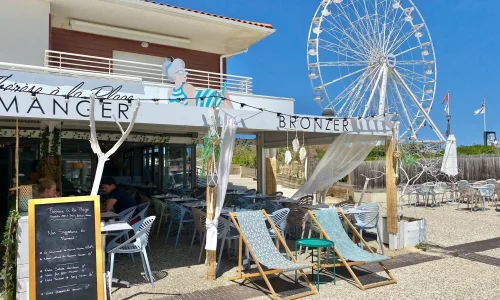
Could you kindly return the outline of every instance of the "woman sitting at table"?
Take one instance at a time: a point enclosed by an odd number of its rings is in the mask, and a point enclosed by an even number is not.
[[[56,183],[53,181],[49,179],[41,179],[39,184],[38,187],[38,198],[54,198],[59,197],[57,193],[56,187]]]
[[[109,193],[109,198],[106,203],[105,206],[106,211],[114,211],[115,213],[119,213],[129,208],[137,205],[135,200],[132,195],[131,195],[121,188],[117,187],[115,179],[112,177],[104,177],[101,182],[103,190],[107,193]]]

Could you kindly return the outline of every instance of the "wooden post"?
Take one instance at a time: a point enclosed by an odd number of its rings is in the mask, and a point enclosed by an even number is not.
[[[346,200],[350,201],[350,200],[354,201],[354,195],[352,183],[352,172],[347,175],[347,185],[348,183],[347,192],[347,198]]]
[[[16,212],[20,211],[19,210],[19,128],[18,119],[16,119],[16,137],[15,156],[15,165],[16,177],[15,181],[16,185],[16,200],[15,198],[16,203],[15,208],[16,206]]]
[[[276,167],[276,158],[274,157],[269,157],[271,158],[266,158],[266,192],[265,190],[266,195],[268,195],[277,192]]]
[[[388,137],[385,141],[386,158],[386,186],[387,208],[387,228],[388,232],[394,234],[398,233],[398,214],[397,197],[396,178],[395,159],[394,161],[395,142],[392,138]]]
[[[216,188],[210,188],[207,181],[206,192],[206,197],[207,217],[207,221],[212,221],[214,217],[214,213],[216,205],[216,192]],[[207,279],[208,280],[216,280],[216,250],[206,250]],[[210,173],[212,162],[212,158],[208,156],[206,164],[206,170],[207,178]],[[215,201],[212,201],[213,198]]]

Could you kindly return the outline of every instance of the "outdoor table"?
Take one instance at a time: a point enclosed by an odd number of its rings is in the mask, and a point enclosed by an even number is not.
[[[316,286],[318,293],[319,291],[320,278],[319,276],[321,268],[321,263],[320,252],[321,254],[320,248],[331,248],[334,250],[334,242],[326,239],[314,238],[303,238],[305,239],[300,239],[296,241],[295,246],[295,258],[297,261],[298,253],[298,248],[299,246],[311,248],[311,263],[314,264],[314,257],[313,253],[315,248],[317,252],[317,264],[316,268],[317,272],[316,277]],[[336,277],[335,256],[335,252],[336,251],[332,251],[333,255],[333,261],[332,259],[333,267],[333,281],[336,285]],[[311,275],[314,276],[314,267],[311,267]],[[295,271],[295,279],[297,282],[297,271]]]
[[[168,195],[153,195],[152,197],[162,200],[164,199],[173,198],[180,197],[177,195],[170,194]]]
[[[234,211],[231,209],[233,208],[222,208],[221,212],[220,214],[225,216],[229,216],[229,213]],[[235,208],[235,212],[240,212],[251,211],[250,209],[240,208]]]
[[[104,211],[106,212],[101,212],[100,217],[102,219],[116,218],[120,216],[119,215],[113,212]]]
[[[356,214],[367,213],[368,211],[360,209],[352,208],[348,209],[345,210],[341,209],[341,210],[345,215],[350,214]]]
[[[102,262],[103,266],[102,269],[105,275],[106,273],[106,266],[105,262],[106,256],[106,236],[108,232],[132,230],[132,226],[125,222],[101,222],[101,234],[102,258]],[[130,287],[130,283],[125,281],[121,281],[117,278],[113,278],[111,283],[120,283],[126,286],[126,287]],[[103,276],[105,283],[104,281],[105,292],[104,290],[105,300],[107,295],[106,290],[107,283],[106,276]],[[111,289],[111,285],[109,288]]]
[[[269,200],[277,203],[297,203],[298,201],[299,200],[283,197],[279,199]]]
[[[206,201],[204,200],[197,202],[191,202],[181,203],[183,206],[191,208],[193,207],[196,208],[201,207],[205,207],[206,205]]]
[[[199,201],[200,199],[190,197],[188,198],[176,198],[164,199],[167,201],[178,203],[188,202]]]
[[[316,204],[312,205],[308,205],[302,206],[301,207],[313,210],[327,209],[330,207],[326,204]]]

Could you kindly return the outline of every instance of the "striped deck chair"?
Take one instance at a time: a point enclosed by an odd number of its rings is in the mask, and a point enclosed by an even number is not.
[[[231,212],[230,216],[234,224],[240,235],[239,242],[239,249],[238,268],[237,275],[228,279],[233,280],[255,277],[263,277],[266,284],[272,294],[273,299],[282,299],[277,295],[269,281],[267,275],[274,274],[278,274],[289,271],[299,271],[301,275],[309,287],[308,291],[286,297],[286,299],[294,299],[310,295],[316,294],[316,290],[305,274],[302,269],[311,268],[312,264],[298,264],[279,231],[264,210],[259,211]],[[250,273],[246,273],[242,272],[243,246],[244,242],[251,256],[258,268],[258,272]],[[276,245],[272,240],[266,225],[266,218],[269,223],[276,234],[277,238]],[[282,244],[291,260],[291,261],[279,252],[279,246],[280,242]],[[263,266],[268,269],[264,271]]]
[[[334,246],[337,257],[341,261],[334,266],[346,267],[349,272],[361,290],[365,290],[371,288],[396,283],[396,280],[382,262],[391,258],[383,255],[375,254],[352,224],[340,209],[324,209],[326,210],[309,211],[312,222],[316,223],[320,231],[320,237],[334,241]],[[385,281],[364,285],[360,281],[350,266],[359,265],[372,262],[378,262],[389,277],[390,279]],[[339,213],[351,228],[353,233],[365,246],[368,251],[366,251],[357,246],[349,237],[340,220]],[[333,264],[322,264],[321,267],[333,267]]]

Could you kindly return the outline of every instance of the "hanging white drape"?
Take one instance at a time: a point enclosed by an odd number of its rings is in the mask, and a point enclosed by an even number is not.
[[[236,121],[234,117],[225,114],[224,124],[222,131],[222,142],[218,167],[217,191],[216,206],[212,222],[207,219],[206,224],[207,234],[205,250],[216,250],[217,244],[217,232],[218,220],[224,201],[228,184],[234,146],[236,130]]]
[[[447,140],[446,145],[445,151],[443,159],[441,168],[441,172],[451,176],[455,176],[458,175],[457,157],[456,140],[453,134],[450,134]]]
[[[368,135],[343,133],[334,140],[323,157],[318,164],[312,175],[307,180],[291,198],[298,198],[306,195],[324,191],[330,187],[336,182],[346,176],[362,163],[376,144],[383,137]]]

